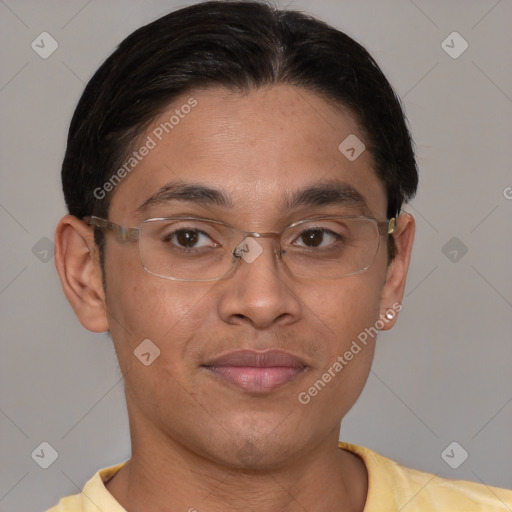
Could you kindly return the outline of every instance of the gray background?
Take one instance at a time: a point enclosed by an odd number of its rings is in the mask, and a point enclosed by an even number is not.
[[[435,1],[298,1],[278,3],[315,14],[357,39],[372,53],[403,100],[416,143],[421,182],[418,195],[407,209],[415,215],[418,229],[404,305],[397,328],[380,336],[374,366],[364,393],[343,423],[341,439],[371,448],[406,465],[448,477],[512,488],[512,346],[510,333],[512,325],[512,172],[512,61],[511,0]],[[56,224],[65,211],[58,179],[69,121],[88,78],[128,33],[165,13],[192,2],[116,0],[107,2],[76,0],[70,1],[0,0],[1,60],[0,103],[2,112],[1,139],[0,224],[2,236],[0,287],[1,354],[0,361],[0,510],[14,512],[38,511],[55,503],[61,495],[76,493],[96,470],[129,457],[129,435],[120,374],[108,336],[89,333],[79,325],[60,288],[50,247]],[[30,454],[45,440],[58,452],[58,459],[47,469],[40,468]],[[440,455],[452,441],[457,441],[470,455],[457,469],[452,469]],[[42,31],[48,31],[60,47],[44,60],[30,46]],[[440,45],[455,30],[470,44],[467,50],[455,60]],[[457,446],[451,457],[452,464],[462,457]],[[455,52],[462,47],[457,40],[450,44]]]

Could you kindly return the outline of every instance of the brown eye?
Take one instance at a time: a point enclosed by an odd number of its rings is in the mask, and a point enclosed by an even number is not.
[[[179,249],[206,249],[218,246],[206,232],[197,229],[191,228],[181,228],[170,232],[163,237],[163,242],[168,243]]]
[[[328,246],[333,244],[340,239],[340,236],[336,233],[328,229],[322,228],[311,228],[302,232],[297,239],[297,241],[293,244],[300,247],[315,248]]]
[[[324,234],[322,230],[308,230],[301,235],[301,239],[307,246],[312,247],[316,247],[321,244],[323,240]]]
[[[179,245],[189,248],[194,246],[197,242],[199,238],[197,231],[187,230],[180,230],[175,233],[175,238]]]

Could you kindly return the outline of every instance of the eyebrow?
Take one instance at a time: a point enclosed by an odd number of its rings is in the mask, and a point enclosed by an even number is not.
[[[230,198],[223,191],[209,187],[205,185],[192,183],[182,183],[174,182],[166,185],[161,188],[153,195],[143,202],[136,210],[137,212],[146,210],[154,206],[160,206],[165,205],[174,200],[183,201],[187,201],[206,206],[216,206],[232,208],[234,205]]]
[[[365,207],[366,203],[362,195],[352,186],[347,183],[333,180],[316,184],[294,192],[294,193],[285,197],[283,209],[288,210],[295,209],[301,207],[337,205],[346,205],[354,207]]]
[[[296,191],[291,194],[285,194],[281,210],[285,211],[305,207],[335,205],[339,205],[364,208],[366,203],[362,195],[352,186],[346,183],[332,180],[313,185]],[[193,183],[183,183],[173,182],[162,187],[154,194],[143,202],[136,210],[138,212],[143,211],[155,206],[163,206],[172,201],[185,201],[205,206],[215,206],[227,208],[234,208],[234,203],[224,191],[201,184]]]

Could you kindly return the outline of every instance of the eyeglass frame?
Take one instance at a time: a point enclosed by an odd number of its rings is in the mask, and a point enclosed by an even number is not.
[[[359,274],[365,271],[373,264],[380,245],[380,236],[388,236],[396,230],[396,217],[383,221],[379,221],[375,218],[370,216],[343,216],[335,215],[310,218],[297,221],[287,226],[280,232],[247,232],[222,221],[199,217],[189,216],[160,217],[144,219],[136,228],[128,228],[104,218],[92,216],[84,216],[82,220],[92,227],[111,231],[115,233],[117,240],[122,242],[135,241],[139,244],[140,236],[140,225],[152,221],[179,220],[185,220],[201,221],[225,226],[243,234],[242,242],[248,238],[272,238],[280,240],[283,232],[298,225],[314,221],[332,219],[362,219],[374,221],[377,226],[379,237],[379,243],[372,261],[363,269],[345,275],[323,279],[327,280],[336,279]],[[154,273],[147,268],[142,261],[139,248],[139,259],[144,270],[151,275],[164,279],[185,282],[205,282],[222,280],[234,272],[243,256],[238,251],[240,243],[231,253],[237,260],[223,276],[216,278],[198,280],[177,278]],[[280,258],[285,267],[292,276],[307,278],[303,276],[296,276],[282,259],[281,251],[274,251]]]

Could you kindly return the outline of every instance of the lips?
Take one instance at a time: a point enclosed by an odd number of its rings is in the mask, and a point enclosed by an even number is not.
[[[260,352],[249,350],[238,350],[220,356],[209,361],[203,365],[213,376],[247,391],[256,393],[269,392],[295,379],[306,369],[307,365],[300,359],[287,352],[276,350],[271,350]]]

